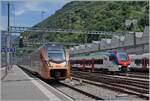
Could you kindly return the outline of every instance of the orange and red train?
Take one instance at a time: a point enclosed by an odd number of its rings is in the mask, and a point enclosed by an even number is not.
[[[65,49],[63,45],[59,44],[55,44],[47,43],[42,46],[37,50],[30,55],[29,56],[25,56],[23,59],[24,62],[21,62],[21,66],[22,64],[24,68],[34,73],[36,73],[42,77],[42,78],[50,80],[51,79],[65,79],[70,78],[70,69],[69,54],[67,50]]]

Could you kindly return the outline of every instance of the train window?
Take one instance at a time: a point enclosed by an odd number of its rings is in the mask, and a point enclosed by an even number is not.
[[[101,59],[97,60],[96,59],[94,63],[97,64],[103,64],[103,60]]]
[[[49,51],[48,54],[49,59],[53,61],[65,61],[65,53],[62,51]]]
[[[140,59],[135,59],[135,63],[136,65],[140,65],[142,62],[142,60]]]
[[[127,54],[123,53],[119,53],[118,55],[120,59],[120,60],[125,61],[129,60],[128,59],[128,58]]]

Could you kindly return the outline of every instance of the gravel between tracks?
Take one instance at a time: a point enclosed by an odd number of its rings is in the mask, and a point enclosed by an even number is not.
[[[80,83],[79,81],[75,80],[74,79],[71,83],[67,83],[63,81],[61,82],[66,84],[69,85],[70,85],[74,87],[82,90],[92,94],[100,97],[106,100],[140,100],[142,99],[138,97],[133,95],[129,95],[124,93],[117,92],[112,90],[101,87],[96,86],[91,84],[85,83]],[[70,92],[72,95],[73,93],[72,91],[72,93]]]
[[[56,83],[57,84],[52,84],[53,87],[62,92],[68,96],[69,96],[74,100],[91,100],[89,101],[93,100],[93,99],[85,95],[74,90],[63,85],[62,84]]]
[[[75,72],[78,74],[74,75],[73,73],[73,76],[79,78],[86,79],[98,82],[101,82],[112,85],[115,87],[111,89],[115,90],[113,89],[119,89],[119,90],[119,92],[121,88],[121,91],[127,93],[127,91],[130,95],[130,93],[136,95],[141,96],[139,97],[148,99],[147,93],[148,95],[148,91],[146,88],[145,90],[142,86],[149,86],[145,84],[148,84],[148,81],[147,83],[143,82],[143,79],[142,82],[139,82],[139,80],[137,80],[136,83],[132,83],[135,82],[134,80],[127,80],[127,78],[124,82],[123,78],[119,78],[115,77],[116,78],[107,77],[103,75],[102,76],[100,75],[94,75],[86,73],[78,72],[79,73]],[[116,81],[117,78],[119,81]],[[142,94],[140,93],[144,93],[144,95]],[[128,84],[131,86],[126,85]],[[128,82],[130,81],[130,83]],[[139,88],[141,87],[143,88]],[[138,83],[140,84],[137,84]],[[132,84],[132,87],[131,85]],[[140,85],[141,84],[143,85]],[[119,85],[119,88],[118,87]]]

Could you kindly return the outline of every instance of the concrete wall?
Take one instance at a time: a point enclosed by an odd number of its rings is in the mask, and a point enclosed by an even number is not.
[[[78,48],[80,49],[78,51],[74,50],[73,52],[76,53],[80,52],[79,53],[91,51],[96,51],[100,49],[101,50],[107,50],[116,48],[121,47],[123,47],[128,50],[129,53],[136,53],[149,52],[149,27],[145,27],[145,29],[143,33],[142,37],[138,37],[134,36],[134,33],[128,33],[123,36],[125,36],[124,41],[122,41],[118,38],[120,38],[119,36],[115,36],[111,39],[111,43],[108,44],[104,39],[99,43],[101,44],[95,43],[91,43],[91,47],[89,48],[90,47],[85,47],[85,49]],[[134,42],[135,40],[135,44],[134,46]]]

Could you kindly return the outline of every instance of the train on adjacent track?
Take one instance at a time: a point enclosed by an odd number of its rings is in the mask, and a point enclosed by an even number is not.
[[[144,72],[149,72],[149,53],[145,53],[143,54],[138,54],[140,55],[133,54],[129,55],[131,59],[131,64],[130,71]]]
[[[129,70],[131,61],[130,60],[130,59],[127,53],[123,51],[118,51],[113,50],[113,51],[97,52],[90,53],[74,54],[71,56],[71,64],[72,68],[76,69],[81,70],[91,69],[93,71],[97,70],[104,71],[116,72],[119,73],[117,72],[125,73]]]
[[[21,62],[21,66],[30,71],[37,74],[44,79],[50,80],[51,79],[65,79],[70,78],[70,66],[69,57],[69,53],[62,44],[57,44],[47,43],[42,46],[30,55],[23,57]]]

